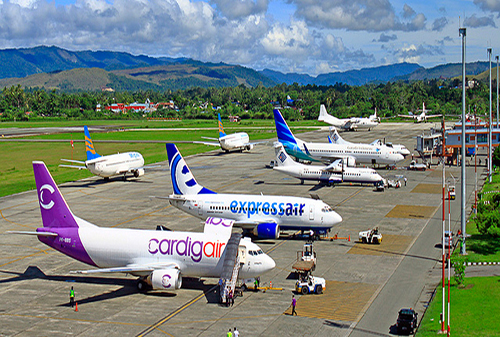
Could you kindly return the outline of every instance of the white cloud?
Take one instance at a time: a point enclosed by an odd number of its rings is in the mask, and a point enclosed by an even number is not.
[[[211,1],[221,13],[225,17],[229,19],[235,19],[250,16],[248,15],[262,14],[266,12],[268,7],[268,0],[211,0]]]
[[[500,17],[500,1],[496,0],[474,0],[474,4],[478,6],[484,11],[496,12],[499,17]]]
[[[426,18],[422,13],[418,14],[409,6],[406,4],[403,10],[405,19],[414,18],[409,22],[402,22],[396,15],[393,7],[388,0],[325,0],[321,1],[305,0],[291,0],[289,1],[297,6],[296,16],[303,18],[312,26],[335,29],[343,29],[357,31],[384,31],[388,30],[407,31],[412,31],[424,29]]]
[[[477,17],[476,14],[471,15],[473,16],[467,17],[465,18],[464,22],[464,26],[473,28],[490,26],[496,28],[496,25],[492,17],[485,17],[487,16],[481,17]]]

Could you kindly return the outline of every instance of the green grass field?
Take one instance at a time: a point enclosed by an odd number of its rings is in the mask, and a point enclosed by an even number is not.
[[[66,142],[0,142],[0,151],[0,197],[33,189],[35,185],[32,170],[32,161],[44,161],[52,174],[57,184],[82,179],[92,175],[86,170],[79,170],[57,167],[62,163],[60,159],[71,159],[84,161],[86,157],[83,139],[83,133],[64,133],[29,137],[25,137],[31,139],[69,140]],[[114,121],[63,121],[55,122],[0,123],[0,127],[45,127],[90,125],[125,126],[125,128],[140,128],[145,129],[149,126],[156,128],[164,127],[164,130],[127,131],[123,132],[96,132],[91,134],[97,152],[102,155],[114,154],[118,152],[137,151],[143,155],[146,165],[167,160],[164,142],[181,141],[201,141],[203,137],[218,137],[218,130],[174,131],[166,127],[177,128],[181,127],[178,122]],[[255,122],[232,124],[224,130],[228,133],[241,131],[242,124],[249,126],[259,126],[263,128],[245,130],[249,135],[251,141],[276,137],[274,121],[270,120],[259,120]],[[184,156],[215,150],[217,147],[195,144],[177,144]],[[180,121],[184,127],[215,128],[215,121],[197,121],[189,120],[186,122]],[[313,130],[300,128],[304,123],[294,122],[290,125],[295,133]],[[161,141],[161,143],[137,143],[136,140],[150,140]],[[111,143],[99,142],[111,140],[130,141],[130,143]],[[69,139],[75,140],[73,154],[70,144]]]
[[[500,277],[476,277],[476,278],[465,278],[465,288],[461,289],[454,286],[452,281],[450,301],[451,307],[450,331],[452,336],[500,336],[500,331],[498,324],[498,313],[500,298]],[[436,336],[441,327],[439,322],[442,309],[442,288],[438,287],[434,299],[425,314],[416,335],[417,337]],[[444,303],[447,307],[447,298]]]

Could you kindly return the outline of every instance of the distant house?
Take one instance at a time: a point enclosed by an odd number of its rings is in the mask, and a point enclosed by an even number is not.
[[[232,122],[238,122],[242,119],[238,116],[229,116],[229,121]]]

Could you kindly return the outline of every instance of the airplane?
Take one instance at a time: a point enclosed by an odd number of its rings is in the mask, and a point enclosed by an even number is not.
[[[98,273],[124,273],[139,276],[137,286],[139,290],[174,290],[181,288],[183,276],[192,277],[207,277],[220,278],[226,253],[226,246],[231,234],[234,221],[209,217],[205,221],[204,232],[178,232],[166,230],[151,230],[99,227],[73,214],[43,161],[34,161],[33,166],[43,226],[32,232],[18,231],[10,231],[11,234],[19,234],[36,235],[41,242],[68,256],[99,269],[73,271],[69,273],[89,274]],[[245,248],[246,263],[239,273],[239,278],[254,278],[274,268],[276,263],[254,243],[244,238],[240,243],[239,249]]]
[[[242,228],[245,233],[251,232],[260,239],[279,239],[280,230],[312,230],[319,234],[327,233],[330,228],[342,221],[342,217],[338,214],[328,205],[318,198],[314,199],[290,196],[255,195],[241,194],[219,194],[198,184],[175,144],[167,143],[166,146],[173,188],[173,194],[168,197],[171,204],[189,214],[202,219],[209,217],[218,217],[235,220],[234,226]]]
[[[194,141],[193,143],[219,147],[226,152],[235,151],[241,151],[245,150],[250,151],[257,144],[263,142],[256,142],[250,143],[248,134],[244,132],[241,132],[227,135],[224,131],[223,125],[221,120],[220,113],[218,113],[219,138],[202,137],[202,138],[214,140],[218,141],[217,143],[213,142]]]
[[[410,154],[410,152],[404,145],[400,144],[385,143],[383,142],[379,139],[376,140],[369,144],[375,146],[381,146],[379,147],[385,146],[390,148],[399,153],[404,157],[405,157]],[[335,127],[330,127],[330,135],[328,139],[330,143],[339,144],[361,144],[359,143],[354,143],[347,141],[342,138],[338,132]]]
[[[274,116],[279,143],[282,143],[287,153],[299,160],[311,161],[332,162],[338,159],[344,159],[344,164],[348,166],[355,166],[356,162],[360,163],[392,165],[404,159],[403,156],[392,149],[384,146],[378,146],[367,144],[341,144],[305,142],[293,135],[282,115],[278,109],[273,109]]]
[[[345,166],[342,159],[338,159],[328,166],[306,165],[295,161],[287,155],[285,150],[282,144],[278,142],[275,145],[275,149],[277,160],[277,166],[273,166],[273,170],[284,173],[301,180],[301,185],[306,180],[320,181],[328,184],[332,184],[345,182],[376,184],[384,179],[372,168],[357,168]]]
[[[362,128],[370,130],[370,129],[375,127],[381,122],[377,116],[376,108],[374,114],[367,117],[354,117],[342,119],[337,118],[327,113],[326,107],[321,103],[320,110],[320,114],[317,120],[331,125],[347,131],[354,131]]]
[[[413,119],[415,123],[426,122],[428,118],[442,117],[442,114],[428,115],[426,114],[432,110],[427,110],[425,107],[425,102],[423,102],[423,106],[422,110],[416,110],[422,112],[419,114],[412,114],[411,111],[409,115],[404,115],[398,114],[398,117],[408,118],[412,118]]]
[[[85,141],[87,160],[83,161],[64,159],[61,161],[82,164],[85,166],[73,165],[59,165],[59,167],[73,168],[81,170],[82,169],[87,169],[94,175],[102,177],[106,180],[113,176],[122,175],[124,180],[126,179],[126,173],[133,173],[134,177],[138,177],[144,175],[144,160],[141,154],[137,152],[129,152],[103,156],[96,153],[88,128],[84,126]]]

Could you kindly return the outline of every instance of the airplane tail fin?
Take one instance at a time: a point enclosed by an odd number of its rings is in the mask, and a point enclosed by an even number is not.
[[[219,134],[219,138],[221,138],[227,135],[226,134],[224,131],[223,125],[221,120],[220,113],[218,113],[218,122]]]
[[[38,161],[32,161],[37,190],[43,225],[43,227],[52,228],[64,228],[79,227],[74,215],[72,213],[58,187],[53,179],[44,162]]]
[[[274,145],[275,149],[277,165],[280,166],[291,166],[297,163],[293,160],[293,159],[289,157],[285,150],[283,145],[276,141]]]
[[[342,123],[339,119],[332,115],[328,114],[326,109],[325,105],[321,104],[320,109],[320,116],[319,114],[318,121],[319,121],[336,125],[340,125]]]
[[[330,127],[330,134],[329,141],[334,144],[349,144],[349,142],[345,141],[340,135],[335,127]]]
[[[169,161],[170,171],[174,194],[181,195],[210,194],[214,194],[216,193],[198,184],[186,163],[175,144],[167,143],[166,148]]]
[[[87,156],[87,160],[90,160],[101,157],[95,150],[94,147],[89,131],[87,126],[84,126],[85,140],[86,152]]]
[[[292,144],[296,146],[298,146],[297,140],[291,131],[283,117],[281,113],[278,109],[273,109],[274,116],[276,129],[278,137],[279,142],[283,144]]]

